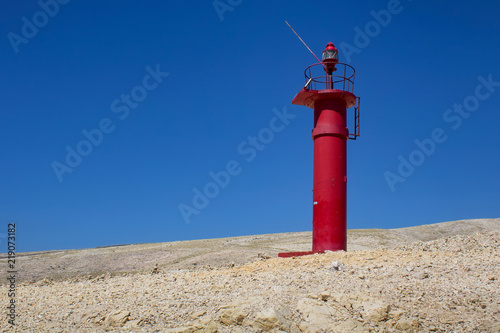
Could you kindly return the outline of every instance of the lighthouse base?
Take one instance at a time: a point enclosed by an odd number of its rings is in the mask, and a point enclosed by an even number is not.
[[[278,253],[278,257],[284,258],[291,257],[297,257],[307,255],[312,255],[317,253],[321,254],[326,252],[324,251],[300,251],[298,252],[288,252]]]

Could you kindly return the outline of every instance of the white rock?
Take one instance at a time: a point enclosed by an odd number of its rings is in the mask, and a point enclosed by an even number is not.
[[[340,271],[344,269],[344,267],[341,263],[337,261],[333,261],[330,266],[329,270],[333,272],[336,271]]]

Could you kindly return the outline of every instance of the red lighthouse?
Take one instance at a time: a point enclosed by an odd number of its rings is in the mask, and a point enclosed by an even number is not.
[[[353,67],[338,61],[338,51],[332,43],[328,43],[322,55],[322,61],[306,68],[305,73],[306,84],[293,100],[292,104],[306,106],[314,110],[314,127],[312,131],[312,138],[314,142],[313,193],[313,222],[312,251],[300,252],[280,253],[279,257],[286,257],[317,253],[321,253],[327,250],[335,251],[347,249],[346,203],[346,185],[347,181],[346,166],[346,143],[348,139],[356,139],[359,135],[359,106],[360,98],[353,94],[355,72]],[[353,107],[353,134],[347,127],[347,111]]]

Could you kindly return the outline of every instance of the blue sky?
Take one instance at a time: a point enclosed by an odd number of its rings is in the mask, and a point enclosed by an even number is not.
[[[4,1],[0,13],[1,114],[0,129],[0,219],[5,237],[8,222],[16,221],[18,251],[82,248],[118,244],[156,242],[312,230],[312,110],[290,102],[304,84],[303,69],[316,61],[283,21],[287,19],[318,56],[330,40],[340,49],[340,59],[356,68],[355,93],[361,97],[361,138],[348,142],[348,228],[392,228],[462,219],[499,217],[500,112],[500,24],[497,18],[500,6],[496,1],[382,1],[334,2],[221,0],[217,1],[67,1]],[[193,203],[196,192],[208,189],[210,198]],[[178,206],[191,207],[189,218],[183,217]],[[214,186],[213,175],[219,175],[219,185]],[[280,131],[269,131],[272,121]],[[252,137],[262,140],[252,147]]]

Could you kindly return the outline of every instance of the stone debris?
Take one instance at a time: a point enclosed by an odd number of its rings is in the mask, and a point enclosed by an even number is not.
[[[129,319],[130,317],[130,312],[125,310],[117,310],[105,316],[104,325],[108,327],[120,327],[124,326]]]
[[[156,274],[160,273],[160,270],[158,264],[156,264],[153,269],[151,273],[152,274]]]
[[[236,300],[232,302],[221,307],[219,313],[220,317],[220,321],[224,324],[228,326],[235,325],[239,325],[243,324],[244,319],[250,315],[252,309],[259,308],[265,304],[264,298],[260,297],[251,297],[249,298],[241,297]]]
[[[468,236],[458,236],[390,248],[344,252],[336,252],[292,258],[267,258],[243,265],[205,269],[200,261],[197,269],[169,271],[154,270],[154,274],[146,273],[111,276],[107,274],[85,278],[81,277],[54,281],[48,278],[37,282],[22,282],[17,286],[20,314],[17,320],[19,332],[167,332],[174,333],[285,332],[289,333],[348,332],[500,332],[500,232],[485,232]],[[10,328],[1,323],[0,332],[10,332]],[[4,283],[0,288],[0,293],[7,294],[7,288]]]
[[[267,332],[276,329],[292,333],[301,333],[296,324],[290,321],[291,314],[289,310],[283,307],[281,311],[270,307],[265,309],[258,313],[253,321],[249,323],[249,326],[257,328]]]
[[[341,263],[337,261],[333,261],[331,265],[330,266],[329,270],[333,272],[337,271],[340,271],[344,269],[344,267]]]
[[[269,259],[272,257],[264,253],[258,253],[258,255],[257,255],[259,259],[263,259],[264,260]]]
[[[206,311],[204,310],[200,311],[198,311],[190,315],[191,318],[194,319],[198,319],[200,317],[204,316],[206,313]]]
[[[335,309],[327,304],[323,301],[318,300],[309,298],[304,298],[298,301],[297,307],[297,311],[301,313],[304,320],[300,323],[299,327],[302,332],[312,333],[316,332],[320,332],[321,330],[332,326],[334,322]]]

